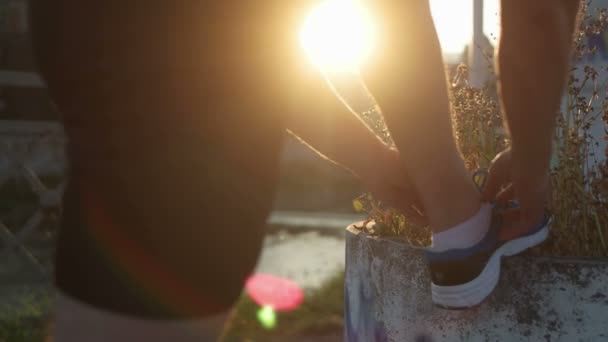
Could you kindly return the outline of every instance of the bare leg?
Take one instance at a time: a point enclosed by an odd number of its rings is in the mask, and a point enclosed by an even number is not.
[[[444,231],[472,217],[480,209],[480,197],[466,169],[454,139],[444,64],[428,1],[384,1],[370,2],[381,26],[379,35],[382,39],[378,47],[376,58],[363,72],[366,84],[382,108],[389,129],[406,165],[406,169],[420,197],[434,233]]]
[[[529,225],[539,221],[544,214],[544,195],[548,181],[546,176],[549,167],[555,119],[566,80],[572,44],[573,33],[580,0],[502,0],[502,31],[498,57],[498,63],[500,79],[499,88],[503,106],[512,141],[513,159],[509,177],[515,186],[516,197],[520,200],[522,212],[522,224]]]
[[[563,89],[565,84],[570,57],[573,33],[580,0],[502,0],[502,30],[498,56],[498,62],[500,78],[499,82],[502,101],[513,142],[514,151],[533,156],[528,162],[532,164],[536,162],[542,168],[546,168],[549,162],[550,150],[554,120],[559,107]],[[551,58],[546,58],[549,50]]]

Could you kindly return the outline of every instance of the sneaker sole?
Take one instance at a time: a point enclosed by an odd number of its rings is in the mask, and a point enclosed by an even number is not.
[[[466,309],[478,305],[486,299],[493,291],[496,287],[500,278],[501,260],[503,256],[512,256],[520,253],[545,241],[549,234],[549,228],[552,222],[551,217],[546,225],[536,233],[507,242],[495,251],[482,271],[479,276],[469,282],[463,284],[452,286],[439,286],[431,283],[432,299],[434,304],[447,309]]]

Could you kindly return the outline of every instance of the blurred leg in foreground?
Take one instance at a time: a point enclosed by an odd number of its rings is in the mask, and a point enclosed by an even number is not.
[[[208,337],[220,333],[221,320],[239,298],[247,277],[253,272],[262,244],[266,218],[271,209],[278,172],[279,154],[284,132],[281,104],[271,96],[277,89],[272,72],[278,63],[267,51],[255,47],[268,45],[265,41],[270,18],[263,6],[229,6],[214,2],[150,0],[117,1],[68,0],[52,1],[31,1],[31,23],[39,69],[60,112],[68,139],[69,181],[63,201],[64,212],[57,245],[55,283],[60,294],[54,331],[60,342],[96,340],[105,328],[110,334],[106,341],[147,341],[142,336],[154,335],[168,341],[190,341],[198,332]]]

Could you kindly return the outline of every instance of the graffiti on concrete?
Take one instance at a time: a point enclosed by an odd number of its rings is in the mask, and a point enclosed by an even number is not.
[[[359,278],[355,283],[345,287],[345,341],[350,342],[388,342],[388,335],[384,323],[375,319],[374,296],[372,291],[366,291],[365,286]],[[348,291],[351,291],[356,295],[350,296]]]

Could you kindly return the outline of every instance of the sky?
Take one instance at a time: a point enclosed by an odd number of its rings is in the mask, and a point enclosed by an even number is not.
[[[465,46],[471,39],[473,22],[472,17],[473,10],[472,6],[473,0],[431,0],[431,7],[436,27],[441,43],[443,51],[446,55],[453,55],[460,54],[463,50]],[[484,0],[484,32],[494,45],[499,31],[499,0]]]
[[[313,62],[325,70],[342,71],[355,70],[367,59],[374,49],[375,39],[374,18],[370,17],[362,2],[349,0],[333,0],[319,3],[319,6],[312,9],[300,33],[301,44]],[[473,28],[473,0],[430,0],[432,14],[446,61],[458,61],[465,48],[471,41]],[[499,0],[484,0],[484,32],[491,43],[496,43],[499,29]]]

